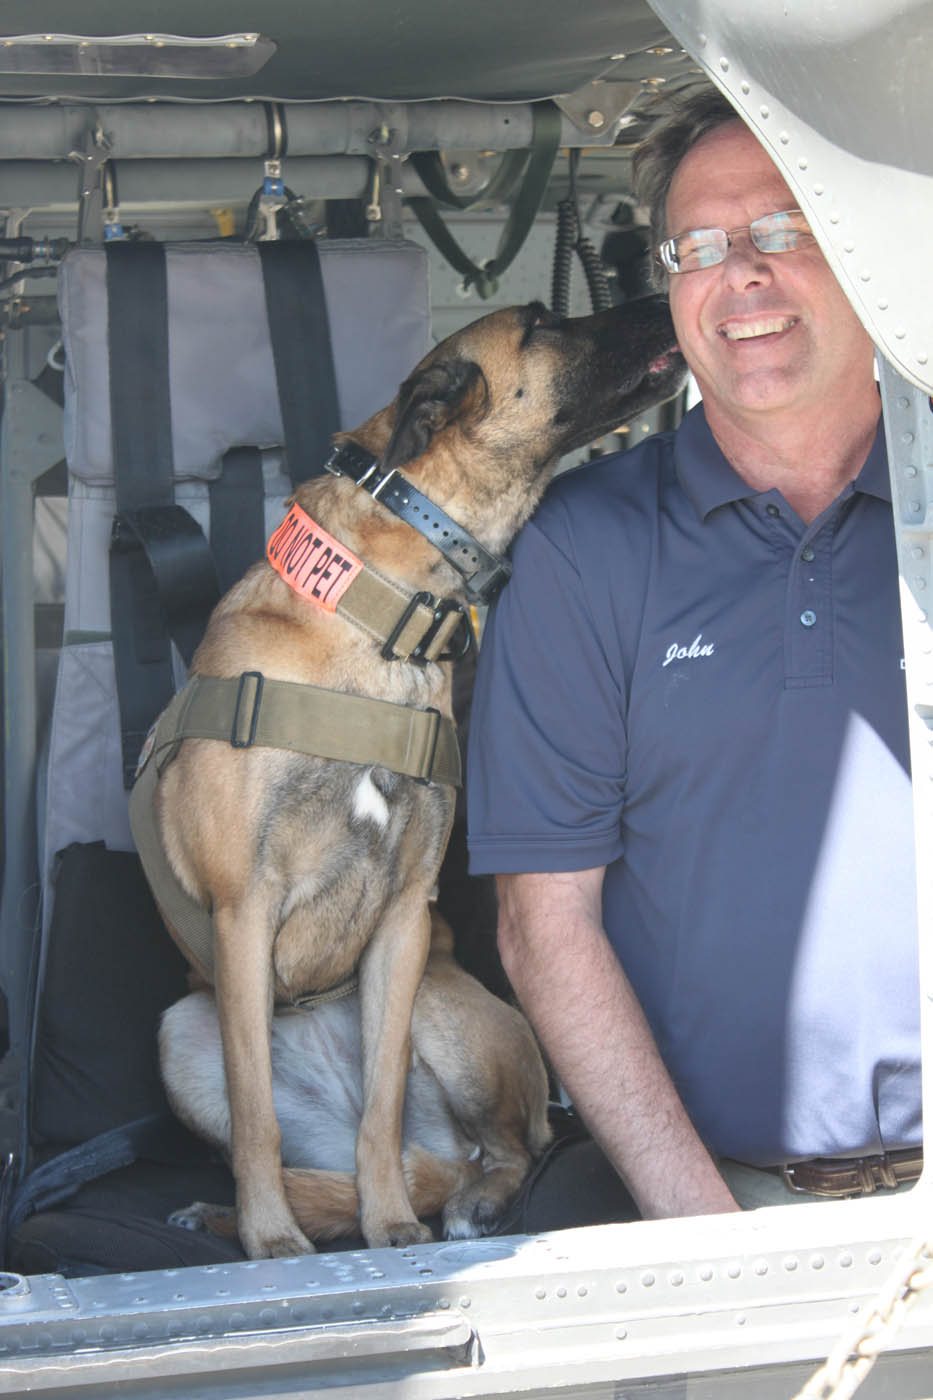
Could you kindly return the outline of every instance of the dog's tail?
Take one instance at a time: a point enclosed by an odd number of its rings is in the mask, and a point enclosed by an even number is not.
[[[288,1202],[301,1229],[312,1241],[328,1241],[360,1232],[359,1201],[354,1174],[314,1169],[285,1168],[283,1172],[283,1181]],[[450,1160],[438,1157],[417,1146],[409,1146],[403,1157],[403,1173],[413,1211],[420,1220],[437,1214],[454,1193],[478,1178],[482,1170],[479,1159]]]

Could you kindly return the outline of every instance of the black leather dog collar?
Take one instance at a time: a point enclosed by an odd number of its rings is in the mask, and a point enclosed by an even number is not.
[[[324,466],[332,474],[347,477],[429,540],[463,577],[467,594],[471,601],[488,604],[498,595],[512,573],[509,560],[491,554],[471,535],[420,491],[397,468],[383,473],[379,459],[352,441],[347,441],[334,449]]]

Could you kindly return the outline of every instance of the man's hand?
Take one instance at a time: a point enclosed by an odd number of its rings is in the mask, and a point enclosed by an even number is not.
[[[602,927],[601,896],[604,868],[575,873],[498,875],[500,951],[507,974],[573,1104],[630,1191],[645,1219],[733,1211],[740,1209],[688,1117],[658,1051],[643,1011]]]

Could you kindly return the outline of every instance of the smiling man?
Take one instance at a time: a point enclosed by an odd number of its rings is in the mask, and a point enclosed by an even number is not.
[[[920,1172],[919,998],[905,695],[891,504],[871,346],[778,170],[722,97],[704,90],[648,141],[637,162],[680,345],[703,396],[677,430],[558,479],[516,546],[514,575],[486,629],[473,710],[468,781],[472,870],[498,874],[501,952],[507,972],[592,1140],[567,1147],[543,1175],[516,1228],[731,1210],[758,1204],[907,1188]]]

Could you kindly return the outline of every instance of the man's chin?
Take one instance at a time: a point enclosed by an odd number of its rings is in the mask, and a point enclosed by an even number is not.
[[[765,414],[770,413],[780,414],[792,410],[805,411],[808,388],[812,387],[809,378],[801,370],[772,366],[739,375],[729,374],[726,370],[719,376],[697,380],[704,402],[714,402],[725,415]]]

